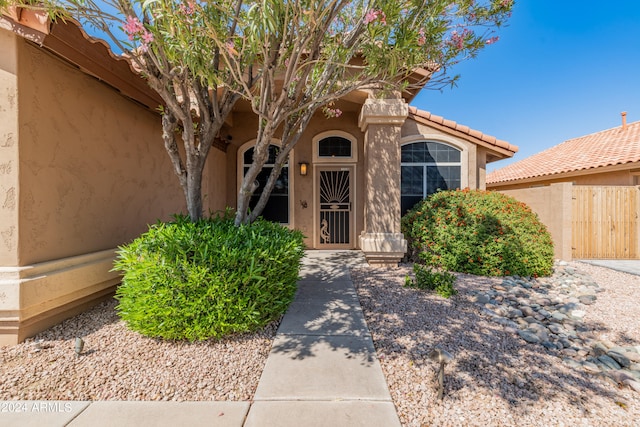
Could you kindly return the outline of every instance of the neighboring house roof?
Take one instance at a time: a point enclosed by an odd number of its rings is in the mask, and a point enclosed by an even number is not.
[[[640,162],[640,121],[610,129],[577,138],[571,139],[525,159],[494,171],[487,175],[486,182],[490,184],[524,180],[541,177],[546,177],[580,171],[586,171],[609,166]]]
[[[502,156],[490,155],[486,162],[498,160],[508,157],[512,157],[518,150],[518,147],[510,144],[493,136],[485,134],[479,131],[457,123],[454,121],[445,119],[426,111],[420,110],[414,107],[409,107],[409,118],[429,126],[468,140],[477,144],[491,149],[498,152]]]

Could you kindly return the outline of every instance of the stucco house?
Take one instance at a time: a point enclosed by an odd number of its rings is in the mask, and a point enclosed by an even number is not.
[[[90,39],[75,22],[54,23],[25,10],[20,16],[0,16],[0,175],[0,344],[14,344],[112,294],[120,276],[111,271],[115,249],[146,230],[147,225],[185,211],[184,199],[161,139],[161,124],[157,108],[162,100],[103,42]],[[512,156],[517,148],[504,141],[407,105],[413,95],[391,99],[372,99],[365,92],[352,95],[336,104],[344,113],[338,118],[328,119],[319,113],[296,146],[263,215],[304,232],[309,249],[362,249],[371,264],[395,265],[403,255],[407,245],[400,231],[401,212],[437,188],[485,188],[485,164]],[[238,187],[250,159],[256,133],[256,118],[247,106],[239,103],[209,157],[203,183],[204,211],[216,211],[235,206]]]
[[[574,258],[596,258],[635,259],[640,258],[640,232],[639,228],[640,202],[640,121],[627,124],[625,111],[620,126],[572,139],[488,174],[486,181],[487,188],[508,194],[530,205],[551,231],[555,245],[556,257],[567,260]]]

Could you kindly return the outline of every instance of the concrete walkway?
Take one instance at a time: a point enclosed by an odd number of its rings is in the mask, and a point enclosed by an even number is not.
[[[623,272],[640,276],[640,260],[600,260],[591,259],[587,260],[575,260],[577,261],[607,268]]]
[[[401,426],[390,396],[349,272],[349,267],[366,263],[360,251],[310,251],[305,258],[297,295],[282,321],[260,380],[253,402],[151,402],[125,401],[80,402],[76,401],[0,402],[0,426],[124,426],[220,426],[224,427],[293,426],[349,426],[388,427]]]
[[[245,426],[249,427],[264,426],[400,426],[399,421],[386,384],[349,272],[349,266],[366,263],[360,252],[342,252],[312,251],[305,258],[296,298],[283,319],[257,389]]]

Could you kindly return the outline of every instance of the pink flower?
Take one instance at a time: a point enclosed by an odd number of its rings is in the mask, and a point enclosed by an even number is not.
[[[340,109],[336,108],[332,108],[328,106],[327,106],[323,108],[323,112],[327,118],[337,118],[341,116],[342,115],[342,111]]]
[[[145,30],[143,25],[137,17],[128,16],[124,25],[123,24],[123,29],[128,36],[129,40],[133,40],[135,36],[141,31]]]
[[[472,35],[472,31],[468,29],[464,29],[461,34],[456,31],[452,31],[450,39],[448,42],[449,45],[459,50],[461,50],[464,48],[466,40]]]
[[[386,20],[386,16],[384,12],[380,11],[378,18],[381,24],[385,25],[387,24]]]
[[[181,4],[179,6],[180,11],[184,14],[188,16],[192,15],[195,11],[195,3],[192,1],[187,1],[187,5]]]
[[[154,41],[154,37],[153,34],[145,29],[141,36],[141,37],[143,44],[148,44]]]
[[[374,21],[377,17],[376,12],[373,10],[369,10],[366,14],[364,20],[364,24],[367,25]]]
[[[496,43],[499,39],[499,38],[497,35],[486,40],[485,43],[488,45]]]
[[[424,28],[420,28],[419,32],[418,33],[418,37],[417,42],[418,46],[423,46],[426,42],[426,37]]]
[[[366,14],[363,21],[365,25],[367,25],[377,20],[380,21],[381,24],[386,25],[386,16],[384,12],[379,10],[369,10]]]

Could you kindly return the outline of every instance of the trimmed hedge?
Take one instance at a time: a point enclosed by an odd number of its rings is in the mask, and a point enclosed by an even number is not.
[[[114,270],[123,271],[123,280],[116,292],[118,314],[127,324],[129,328],[150,337],[173,339],[201,340],[259,329],[285,312],[294,297],[301,260],[304,255],[303,237],[301,233],[261,219],[249,225],[234,226],[232,217],[205,218],[194,223],[186,216],[176,216],[173,222],[155,224],[145,233],[127,245],[119,248]]]
[[[409,243],[410,258],[414,261],[421,261],[428,265],[436,266],[452,271],[491,276],[515,275],[526,276],[546,276],[552,274],[553,258],[553,243],[546,228],[528,206],[502,193],[466,189],[462,190],[437,192],[418,204],[402,218],[402,230]]]

